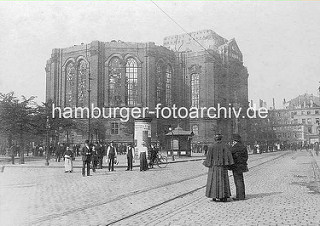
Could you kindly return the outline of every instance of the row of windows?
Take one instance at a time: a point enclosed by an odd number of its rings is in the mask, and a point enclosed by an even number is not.
[[[278,138],[297,138],[300,136],[298,134],[294,133],[295,134],[291,133],[281,133],[283,134],[278,134]]]
[[[133,107],[137,105],[138,93],[138,68],[137,61],[133,58],[128,58],[125,65],[125,76],[123,79],[122,72],[123,68],[121,64],[121,60],[117,57],[113,57],[108,64],[108,69],[107,73],[108,85],[107,89],[109,106],[119,106],[124,103],[127,106],[131,106]],[[83,106],[86,104],[87,96],[87,64],[83,59],[76,65],[78,65],[76,70],[75,65],[72,61],[68,63],[65,70],[66,76],[66,106],[70,106],[74,105],[79,106]],[[161,62],[158,62],[156,69],[156,97],[157,103],[164,103],[168,106],[172,106],[172,76],[173,72],[172,67]],[[125,86],[125,93],[123,94],[122,87]]]
[[[203,35],[211,34],[213,32],[211,31],[198,31],[200,32],[195,32],[181,35],[177,35],[173,36],[165,37],[164,40],[174,40],[172,39],[176,40],[177,38],[181,39],[180,38],[190,37],[190,34],[193,38],[194,37],[200,34],[200,35],[204,34]]]
[[[294,117],[295,115],[311,115],[312,114],[319,115],[319,110],[315,110],[313,111],[301,111],[300,114],[297,113],[299,112],[294,111],[296,112],[291,112],[291,117]]]
[[[316,124],[320,123],[319,118],[315,118],[315,120],[312,120],[312,118],[309,118],[305,119],[301,119],[301,121],[297,119],[294,119],[293,122],[295,124],[301,123],[304,124],[313,124],[318,123]]]

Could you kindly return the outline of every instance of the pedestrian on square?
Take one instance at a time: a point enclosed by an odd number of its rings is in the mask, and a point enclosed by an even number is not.
[[[319,144],[317,141],[314,146],[314,149],[317,156],[319,155]]]
[[[207,155],[208,150],[208,146],[206,145],[204,145],[203,150],[205,155]]]
[[[152,145],[151,144],[150,159],[150,164],[149,164],[152,169],[153,167],[153,166],[157,158],[158,153],[158,149]]]
[[[72,173],[73,171],[73,153],[71,149],[69,148],[71,147],[67,147],[66,150],[65,154],[64,152],[65,164],[65,173],[69,173],[68,172]]]
[[[226,144],[222,143],[222,135],[218,133],[215,137],[216,143],[210,146],[208,150],[204,164],[207,167],[209,167],[207,180],[206,191],[206,197],[210,198],[214,201],[226,202],[231,195],[229,180],[228,171],[228,167],[234,163],[231,153]]]
[[[148,154],[148,149],[145,145],[144,148],[143,147],[140,151],[140,171],[144,171],[148,170],[148,164],[147,160]]]
[[[244,200],[245,198],[245,187],[243,174],[244,172],[248,172],[247,162],[248,158],[248,153],[247,149],[243,144],[241,140],[241,138],[239,134],[233,134],[233,142],[231,150],[232,155],[234,162],[230,169],[232,170],[236,189],[236,197],[232,199],[236,201],[239,200]]]
[[[117,151],[113,141],[111,141],[111,142],[108,148],[107,149],[108,168],[109,170],[114,171],[114,168],[115,160],[117,157]]]
[[[61,156],[64,152],[64,147],[62,143],[59,143],[58,147],[57,147],[55,155],[56,159],[56,162],[60,162]]]
[[[90,173],[90,166],[92,151],[90,146],[89,145],[89,140],[87,140],[85,141],[85,145],[82,149],[82,152],[81,152],[83,164],[82,169],[82,176],[85,176],[85,167],[87,170],[87,176],[91,176]]]
[[[14,160],[15,158],[16,153],[16,149],[15,145],[13,145],[10,147],[10,151],[11,159],[12,164],[15,164]]]
[[[96,171],[98,164],[98,153],[96,147],[96,146],[91,143],[90,146],[92,149],[92,168],[93,172],[97,172]]]
[[[96,147],[98,158],[98,168],[101,169],[103,168],[103,157],[104,153],[103,152],[103,148],[100,142],[97,142]]]
[[[134,147],[133,143],[130,143],[127,148],[126,150],[127,162],[128,165],[126,171],[127,171],[131,170],[132,172],[133,164],[134,151]]]

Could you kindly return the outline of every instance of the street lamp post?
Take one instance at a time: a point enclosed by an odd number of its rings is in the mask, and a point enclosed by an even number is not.
[[[175,161],[173,147],[173,129],[170,125],[169,127],[169,131],[171,132],[171,147],[172,157],[172,161]]]
[[[91,86],[91,81],[90,66],[89,67],[89,71],[88,86],[88,91],[87,89],[88,95],[88,107],[89,111],[88,115],[89,113],[88,118],[88,139],[90,142],[91,134],[91,122],[90,118],[91,106],[89,105],[91,105],[90,101],[91,103],[90,99],[91,89],[90,84]]]
[[[48,166],[49,166],[49,154],[50,156],[49,151],[50,151],[49,144],[49,131],[50,127],[49,120],[49,116],[47,116],[46,125],[46,154],[45,158],[46,160],[45,165]]]

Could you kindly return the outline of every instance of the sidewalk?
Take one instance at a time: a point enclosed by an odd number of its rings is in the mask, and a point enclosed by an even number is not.
[[[64,161],[62,157],[60,162],[56,162],[54,157],[49,160],[49,166],[45,166],[45,157],[33,156],[25,156],[25,164],[19,164],[19,157],[15,157],[15,164],[11,164],[11,158],[4,156],[0,156],[0,172],[3,172],[4,167],[12,167],[35,168],[64,168]],[[190,157],[184,156],[175,156],[175,160],[173,161],[171,156],[168,156],[168,164],[177,163],[192,161],[197,161],[204,160],[206,156],[194,156]],[[127,162],[126,155],[118,155],[119,164],[114,166],[117,168],[127,168]],[[81,156],[78,156],[73,162],[73,168],[82,168],[82,163]],[[140,163],[139,159],[135,159],[133,163],[133,167],[140,167]],[[104,157],[103,164],[103,168],[107,168],[109,163],[106,163]],[[320,166],[320,155],[316,157],[314,153],[315,159],[318,159],[318,166]],[[249,153],[249,155],[261,155],[259,154],[255,154]],[[273,153],[272,151],[267,153]],[[262,154],[267,154],[266,152]]]
[[[319,155],[316,155],[315,151],[313,150],[310,151],[314,158],[316,163],[317,163],[318,168],[318,172],[320,172],[320,153],[319,151]]]
[[[49,166],[46,166],[45,163],[46,162],[44,157],[37,157],[31,158],[33,157],[26,158],[25,156],[25,164],[20,164],[19,162],[19,158],[15,158],[15,164],[11,164],[11,159],[10,157],[0,157],[0,168],[3,167],[14,167],[35,168],[64,168],[64,161],[62,157],[60,162],[56,162],[54,158],[50,159],[49,162]],[[204,160],[205,156],[196,156],[192,157],[180,156],[181,157],[175,156],[175,160],[173,161],[171,156],[168,156],[168,164],[175,163],[191,161],[197,161]],[[126,168],[127,166],[127,162],[126,155],[118,155],[117,161],[118,159],[119,163],[114,167],[117,168]],[[73,167],[76,168],[82,168],[82,161],[81,156],[78,156],[73,162]],[[140,163],[139,159],[133,161],[133,167],[140,167]],[[103,168],[107,168],[108,164],[105,162],[105,158],[104,157]]]

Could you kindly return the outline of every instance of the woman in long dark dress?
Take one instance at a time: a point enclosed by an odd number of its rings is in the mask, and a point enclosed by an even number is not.
[[[209,147],[206,158],[207,166],[209,166],[206,189],[206,197],[211,198],[215,201],[219,201],[226,202],[231,195],[229,180],[228,171],[228,166],[234,164],[231,152],[228,148],[222,141],[222,135],[218,134],[215,139],[217,143]]]
[[[147,161],[148,153],[147,153],[148,151],[146,147],[143,147],[142,151],[141,149],[140,152],[140,171],[144,171],[148,170],[148,165]]]

